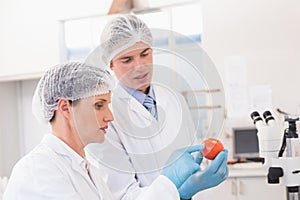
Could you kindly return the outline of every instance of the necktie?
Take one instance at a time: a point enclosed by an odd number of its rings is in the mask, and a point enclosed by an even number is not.
[[[155,119],[157,119],[157,112],[155,102],[150,96],[146,96],[146,97],[143,104],[146,109],[150,112]]]

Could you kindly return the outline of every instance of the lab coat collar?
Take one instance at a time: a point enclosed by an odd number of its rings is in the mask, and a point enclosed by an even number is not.
[[[105,197],[110,194],[104,183],[103,184],[100,176],[96,176],[97,172],[90,164],[90,169],[93,169],[92,176],[94,178],[90,178],[88,174],[87,167],[87,162],[85,158],[83,158],[72,149],[70,147],[57,137],[52,134],[48,134],[46,135],[45,135],[41,143],[43,145],[45,145],[50,148],[59,156],[60,156],[68,162],[70,162],[70,166],[71,165],[73,170],[77,171],[81,176],[85,178],[85,179],[96,192],[102,194],[99,196]],[[111,199],[113,198],[109,198],[107,199]]]
[[[42,141],[42,144],[45,144],[55,151],[55,153],[56,153],[61,156],[68,160],[71,164],[73,169],[75,169],[81,173],[82,173],[82,170],[86,170],[86,165],[87,163],[85,159],[83,158],[78,154],[59,138],[52,134],[49,134],[45,135]],[[77,166],[80,166],[81,169],[77,169],[80,168]]]
[[[116,103],[114,100],[118,100],[122,102],[116,102],[118,103],[116,104],[121,103],[125,104],[124,106],[131,110],[131,111],[144,118],[152,122],[157,123],[157,121],[145,107],[135,98],[123,88],[119,85],[115,88],[115,89],[113,93],[113,100],[112,104]]]
[[[118,84],[132,96],[141,104],[143,104],[147,96],[151,97],[156,103],[156,100],[152,84],[149,86],[149,90],[148,94],[145,94],[138,90],[131,88],[130,88],[126,86],[120,82]]]

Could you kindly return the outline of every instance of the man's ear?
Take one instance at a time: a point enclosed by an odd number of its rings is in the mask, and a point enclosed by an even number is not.
[[[58,112],[62,114],[61,115],[65,116],[64,117],[69,119],[70,117],[70,113],[71,105],[69,101],[70,100],[64,99],[66,98],[62,98],[60,99],[59,100],[57,105],[58,107]]]

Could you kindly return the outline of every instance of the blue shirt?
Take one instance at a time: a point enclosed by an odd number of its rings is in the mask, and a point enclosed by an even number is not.
[[[151,97],[154,101],[155,103],[156,101],[155,95],[154,92],[153,87],[151,84],[150,86],[148,94],[144,94],[144,93],[138,90],[131,88],[128,87],[124,85],[120,82],[119,81],[120,86],[124,89],[140,103],[143,105],[144,102],[147,95]]]

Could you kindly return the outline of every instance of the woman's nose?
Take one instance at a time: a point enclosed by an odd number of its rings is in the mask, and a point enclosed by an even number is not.
[[[110,109],[104,119],[105,122],[110,122],[114,120],[113,114],[112,113]]]

